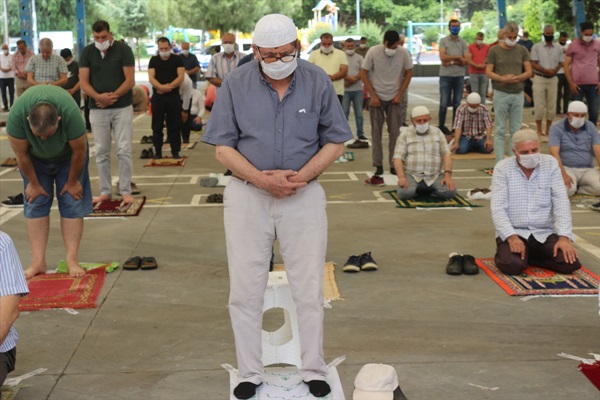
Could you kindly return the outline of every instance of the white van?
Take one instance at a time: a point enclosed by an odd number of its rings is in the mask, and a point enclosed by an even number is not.
[[[333,44],[336,49],[341,49],[340,43],[346,41],[346,39],[350,38],[354,39],[356,46],[358,46],[361,36],[357,35],[348,35],[344,36],[333,36]],[[307,60],[312,52],[320,48],[320,38],[317,38],[302,52],[300,57],[305,60]]]

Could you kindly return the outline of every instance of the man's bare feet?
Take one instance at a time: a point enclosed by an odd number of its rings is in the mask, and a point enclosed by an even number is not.
[[[135,198],[129,194],[123,194],[122,197],[122,199],[125,203],[130,204],[134,203],[135,202]]]
[[[67,266],[69,273],[70,276],[72,276],[76,277],[85,275],[86,271],[82,268],[81,268],[77,262],[73,261],[68,261],[67,259]]]
[[[95,204],[104,201],[110,200],[112,197],[109,195],[102,194],[99,196],[93,197],[92,201],[94,205]]]
[[[46,272],[46,266],[44,265],[31,265],[29,268],[24,271],[24,274],[27,280],[39,274],[42,274]]]

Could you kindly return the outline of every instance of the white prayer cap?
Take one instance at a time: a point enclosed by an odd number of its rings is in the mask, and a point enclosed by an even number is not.
[[[471,92],[467,97],[467,103],[472,104],[480,104],[481,102],[481,98],[479,94],[475,92]]]
[[[259,47],[274,48],[290,43],[298,39],[297,29],[292,20],[287,16],[280,14],[270,14],[261,18],[256,24],[253,36],[253,44]]]
[[[539,143],[539,138],[537,132],[531,129],[523,129],[515,132],[512,138],[512,143],[513,147],[518,143],[526,141],[538,141]]]
[[[585,113],[589,112],[587,106],[584,102],[580,101],[573,101],[569,104],[568,108],[568,112]]]
[[[417,106],[412,109],[412,113],[411,114],[412,118],[416,118],[417,117],[426,115],[430,115],[430,111],[424,106]]]
[[[393,400],[394,396],[394,391],[399,387],[398,378],[395,370],[391,365],[379,364],[366,364],[361,369],[355,379],[353,397],[354,400]]]

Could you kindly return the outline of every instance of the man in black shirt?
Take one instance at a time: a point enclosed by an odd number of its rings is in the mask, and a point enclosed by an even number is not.
[[[162,158],[162,147],[163,143],[162,130],[166,117],[167,132],[173,158],[180,158],[179,152],[181,145],[180,129],[181,125],[181,100],[178,88],[184,80],[185,68],[181,57],[171,53],[171,45],[169,39],[162,37],[158,39],[158,54],[150,59],[148,69],[149,80],[153,88],[153,94],[151,98],[153,142],[155,149],[155,158]]]
[[[81,106],[81,94],[79,78],[79,67],[78,63],[74,59],[71,50],[67,48],[63,48],[60,53],[61,57],[66,61],[68,71],[67,78],[67,83],[62,86],[74,99],[78,106]]]

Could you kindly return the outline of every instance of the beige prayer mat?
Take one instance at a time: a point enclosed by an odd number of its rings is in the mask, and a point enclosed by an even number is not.
[[[324,296],[325,300],[337,300],[342,299],[336,283],[334,273],[334,262],[327,262],[324,266]],[[274,264],[273,271],[285,271],[284,264]]]

